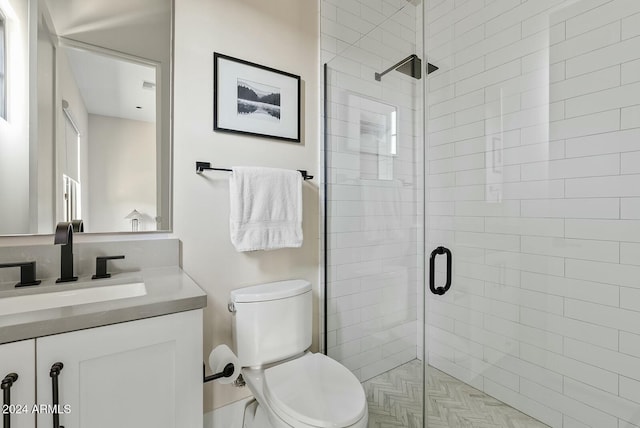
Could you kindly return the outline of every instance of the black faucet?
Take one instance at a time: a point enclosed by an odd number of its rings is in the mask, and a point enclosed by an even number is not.
[[[61,277],[55,281],[57,283],[77,281],[78,277],[74,276],[73,261],[73,232],[83,232],[83,224],[81,220],[75,220],[72,222],[61,222],[57,225],[55,234],[54,243],[56,245],[62,245],[61,250]]]

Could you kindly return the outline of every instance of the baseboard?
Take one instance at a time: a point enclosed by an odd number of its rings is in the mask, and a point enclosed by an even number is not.
[[[248,397],[217,409],[204,415],[204,428],[242,428],[244,411],[247,404],[253,400],[253,397]]]

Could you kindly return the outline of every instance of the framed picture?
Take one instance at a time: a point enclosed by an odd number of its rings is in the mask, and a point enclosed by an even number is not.
[[[300,95],[301,81],[299,76],[218,53],[214,53],[214,130],[219,131],[252,135],[296,142],[300,142]]]

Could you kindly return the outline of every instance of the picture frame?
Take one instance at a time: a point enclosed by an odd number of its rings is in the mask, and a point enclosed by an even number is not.
[[[219,53],[214,51],[214,131],[242,134],[300,143],[301,116],[300,112],[301,96],[301,80],[300,76]]]

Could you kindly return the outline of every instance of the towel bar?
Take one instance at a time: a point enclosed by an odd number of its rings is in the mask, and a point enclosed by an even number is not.
[[[200,174],[205,170],[228,171],[232,171],[231,169],[225,168],[217,168],[211,167],[210,162],[206,162],[196,161],[196,173]],[[307,170],[298,170],[301,174],[304,180],[310,180],[314,178],[314,175],[308,175]]]

